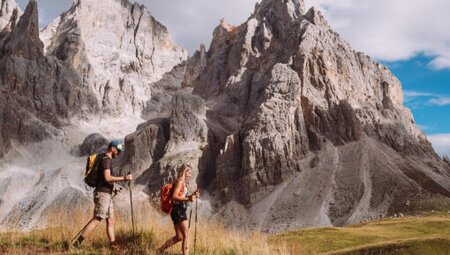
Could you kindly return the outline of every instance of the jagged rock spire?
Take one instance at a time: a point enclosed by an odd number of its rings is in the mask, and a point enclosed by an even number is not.
[[[255,10],[255,14],[270,19],[277,20],[290,23],[302,17],[306,12],[306,8],[304,0],[262,0],[261,4],[257,4]]]
[[[20,8],[14,0],[1,0],[0,3],[0,30],[2,30],[7,27],[10,27],[10,22],[13,18],[14,15],[16,18],[21,16],[22,12]],[[17,20],[18,19],[14,20],[17,21]]]
[[[24,13],[21,17],[17,25],[11,33],[9,38],[5,45],[4,50],[4,54],[11,54],[28,59],[35,59],[38,57],[43,56],[43,48],[44,46],[39,37],[39,23],[37,1],[35,0],[31,0],[28,5]]]
[[[417,202],[424,197],[449,196],[448,179],[450,169],[434,152],[426,137],[415,125],[410,111],[403,106],[401,84],[389,70],[362,53],[356,51],[332,29],[318,10],[313,8],[306,12],[304,2],[297,0],[263,0],[246,22],[234,28],[223,22],[216,29],[206,59],[194,61],[200,67],[205,63],[203,70],[188,68],[200,74],[197,79],[191,79],[195,94],[202,96],[208,104],[208,122],[211,132],[219,137],[211,140],[220,141],[210,147],[220,148],[220,156],[211,160],[216,163],[215,181],[220,200],[224,203],[235,200],[252,208],[247,222],[268,232],[315,225],[343,225],[386,214],[400,209],[407,200]],[[252,219],[253,212],[269,212]],[[266,199],[270,195],[277,199]]]
[[[177,46],[171,37],[166,27],[155,19],[144,5],[132,3],[128,0],[76,0],[71,8],[48,25],[42,32],[42,38],[46,49],[45,54],[54,56],[70,65],[84,76],[85,86],[93,88],[98,101],[102,106],[104,113],[108,115],[128,115],[139,116],[148,114],[152,111],[160,111],[159,102],[150,102],[156,95],[157,86],[151,85],[163,79],[165,74],[187,59],[187,51]]]

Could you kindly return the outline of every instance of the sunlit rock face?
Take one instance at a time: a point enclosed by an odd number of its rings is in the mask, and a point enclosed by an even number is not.
[[[35,142],[58,137],[62,132],[58,129],[67,124],[67,119],[76,114],[97,112],[98,107],[89,90],[83,88],[81,78],[75,71],[68,67],[52,56],[44,56],[44,46],[39,37],[37,1],[30,1],[29,5],[15,26],[11,21],[9,33],[6,29],[0,42],[0,85],[2,92],[0,96],[1,103],[0,107],[1,119],[0,125],[2,142],[0,152],[1,157],[9,147],[11,138],[21,143]]]
[[[54,211],[89,208],[92,190],[86,189],[82,179],[87,154],[102,152],[110,139],[121,138],[130,133],[146,118],[171,113],[171,96],[182,87],[187,52],[173,43],[165,27],[155,20],[143,6],[123,1],[75,1],[72,7],[41,32],[39,30],[37,1],[30,1],[23,15],[13,0],[0,1],[1,16],[0,47],[0,169],[1,183],[0,218],[1,228],[26,229],[45,225]],[[134,166],[147,165],[137,161]],[[117,168],[117,175],[121,169]]]
[[[423,133],[415,124],[411,112],[403,106],[402,89],[399,81],[388,69],[361,52],[357,52],[336,33],[332,30],[319,11],[313,8],[307,11],[302,0],[266,0],[256,5],[255,10],[245,23],[239,26],[228,25],[223,19],[215,31],[209,50],[205,53],[198,51],[186,69],[195,71],[185,75],[186,84],[205,100],[208,110],[206,114],[210,134],[214,136],[211,148],[219,148],[214,160],[215,166],[198,175],[213,177],[213,183],[208,187],[218,200],[220,213],[239,226],[239,219],[247,225],[268,231],[276,231],[298,227],[322,225],[342,225],[357,222],[369,218],[378,218],[399,210],[407,209],[406,205],[433,197],[447,199],[450,194],[450,169],[435,153]]]
[[[5,30],[3,29],[9,30],[11,29],[11,25],[13,26],[17,23],[18,19],[22,14],[22,10],[21,9],[14,0],[1,0],[0,3],[0,31]]]
[[[187,51],[177,46],[171,39],[166,27],[153,18],[148,10],[142,5],[136,3],[132,4],[127,1],[115,0],[98,1],[94,0],[77,0],[69,10],[56,19],[44,29],[41,37],[44,41],[46,55],[53,55],[67,63],[83,77],[83,85],[92,89],[103,112],[108,114],[119,115],[131,115],[140,116],[154,93],[158,93],[162,88],[153,85],[162,78],[165,74],[187,59]]]
[[[37,1],[30,1],[24,14],[13,0],[3,0],[0,4],[0,49],[2,100],[6,103],[1,105],[2,121],[2,142],[0,148],[0,159],[6,153],[11,139],[16,139],[21,143],[34,142],[56,137],[69,141],[71,145],[82,142],[80,138],[65,137],[61,129],[78,123],[70,123],[71,119],[87,121],[115,118],[133,118],[138,121],[153,118],[162,114],[171,114],[171,96],[182,87],[187,52],[173,43],[166,28],[152,17],[144,5],[132,4],[127,1],[95,1],[85,0],[75,1],[72,7],[56,19],[41,32],[39,31]]]

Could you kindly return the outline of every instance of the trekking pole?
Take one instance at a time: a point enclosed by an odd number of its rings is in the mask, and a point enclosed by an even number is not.
[[[131,180],[129,180],[128,183],[129,190],[130,194],[130,198],[131,212],[132,227],[133,235],[133,240],[135,240],[135,228],[134,217],[133,204],[132,193],[131,184]],[[130,173],[132,172],[128,172],[128,175],[132,174]]]
[[[194,234],[194,255],[195,255],[197,235],[197,226],[198,216],[197,218],[198,214],[198,199],[196,199],[196,203],[195,218]]]
[[[70,244],[72,244],[72,246],[75,241],[81,234],[89,224],[92,220],[88,222],[76,235],[71,241]],[[118,191],[116,190],[113,195],[112,194],[111,200],[120,192],[122,191],[122,187],[120,187]],[[111,204],[111,201],[110,202]]]
[[[192,213],[193,209],[191,205],[190,211],[189,218],[188,231],[190,229],[192,217]]]

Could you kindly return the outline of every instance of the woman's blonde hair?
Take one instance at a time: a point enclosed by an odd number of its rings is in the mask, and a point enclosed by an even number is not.
[[[185,163],[184,163],[178,167],[177,172],[177,178],[185,177],[185,173],[188,168],[191,169],[191,166],[189,164]]]

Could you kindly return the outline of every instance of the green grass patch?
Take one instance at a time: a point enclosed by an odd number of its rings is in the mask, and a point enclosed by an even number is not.
[[[426,255],[430,254],[435,255],[450,255],[450,240],[446,239],[430,239],[428,240],[416,240],[408,241],[400,243],[371,247],[364,248],[357,250],[349,252],[335,253],[335,255],[358,255],[362,254],[369,255],[381,254],[386,255]]]
[[[425,250],[421,254],[435,254],[424,252],[435,247],[442,249],[446,248],[450,239],[450,217],[446,216],[430,215],[432,216],[382,220],[345,227],[339,228],[318,228],[298,230],[277,235],[271,237],[269,242],[273,245],[283,244],[296,254],[386,254],[384,253],[370,253],[371,249],[380,249],[380,247],[393,247],[400,244],[405,245],[404,249],[410,251],[416,249],[420,249]],[[434,245],[436,242],[443,245],[438,246]],[[439,241],[434,241],[430,244],[431,240],[441,240]],[[402,253],[391,253],[394,254],[404,254]]]

